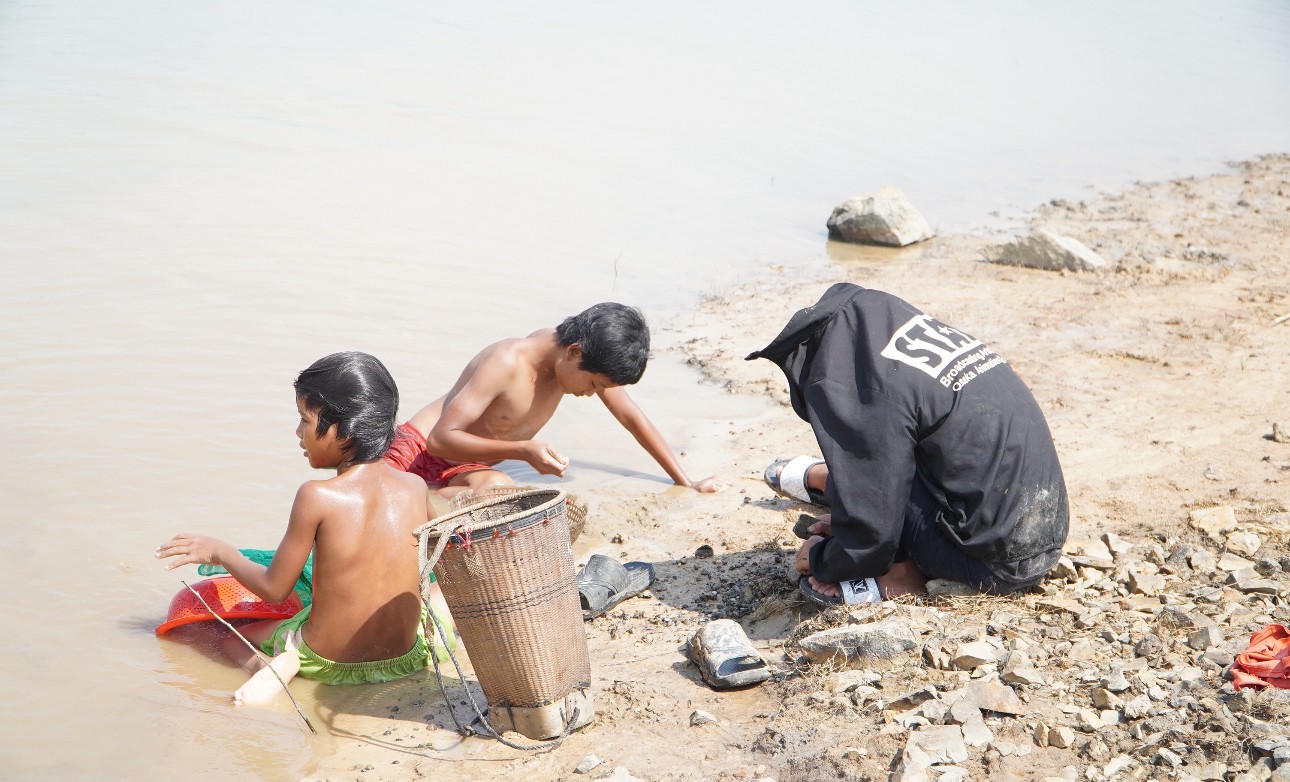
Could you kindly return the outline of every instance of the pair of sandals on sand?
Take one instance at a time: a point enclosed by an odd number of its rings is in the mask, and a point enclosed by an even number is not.
[[[730,689],[755,685],[769,678],[771,673],[769,666],[737,622],[727,619],[719,619],[708,623],[689,640],[686,653],[699,670],[704,681],[714,689]],[[611,557],[595,553],[576,577],[585,621],[603,615],[626,599],[639,594],[653,584],[655,575],[652,565],[642,562],[621,563]],[[800,455],[792,459],[776,461],[767,467],[764,478],[768,486],[780,495],[802,502],[826,507],[830,504],[822,492],[806,485],[806,473],[824,460]],[[881,600],[877,584],[871,578],[842,583],[843,597],[827,596],[810,587],[807,579],[799,579],[799,589],[812,601],[826,606]],[[819,519],[803,513],[793,528],[798,538],[806,539],[811,536],[810,528]]]
[[[722,619],[707,623],[689,642],[688,655],[699,669],[704,681],[715,689],[726,689],[753,685],[770,678],[769,666],[751,643],[740,625],[732,620]],[[577,581],[584,620],[590,620],[603,615],[626,599],[639,594],[653,584],[655,575],[652,565],[644,562],[621,563],[609,556],[594,553],[577,577]]]
[[[801,502],[830,508],[830,502],[823,492],[807,485],[807,474],[814,466],[825,463],[822,459],[803,455],[789,459],[773,461],[765,470],[764,479],[767,485],[779,495]],[[880,602],[883,598],[876,580],[871,578],[849,580],[838,583],[842,594],[838,596],[826,595],[811,587],[808,579],[801,577],[794,567],[790,572],[790,577],[795,576],[799,590],[808,600],[825,607],[874,602]],[[801,514],[793,529],[795,536],[803,540],[809,539],[813,534],[809,529],[820,520],[808,514]]]

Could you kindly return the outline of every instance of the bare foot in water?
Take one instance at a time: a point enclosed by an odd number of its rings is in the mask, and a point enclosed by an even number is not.
[[[298,654],[292,649],[274,657],[271,662],[252,675],[233,695],[234,705],[265,705],[284,690],[284,683],[289,683],[299,670],[300,663]]]
[[[884,599],[890,599],[909,594],[924,594],[927,578],[909,561],[895,562],[886,574],[876,579]]]

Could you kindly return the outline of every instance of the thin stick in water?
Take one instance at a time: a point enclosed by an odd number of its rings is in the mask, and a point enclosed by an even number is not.
[[[212,616],[222,623],[250,649],[256,657],[262,660],[282,686],[292,703],[296,711],[310,731],[316,735],[317,731],[299,706],[288,687],[276,670],[271,667],[270,660],[261,651],[252,644],[232,625],[223,618],[217,615],[201,595],[185,581],[181,579],[181,583],[192,592]]]

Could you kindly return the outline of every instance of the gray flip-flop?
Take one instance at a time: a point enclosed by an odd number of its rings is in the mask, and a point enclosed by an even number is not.
[[[691,638],[688,645],[688,655],[698,668],[704,681],[713,689],[729,689],[757,684],[769,678],[771,673],[767,663],[753,645],[739,624],[730,619],[719,619],[708,623]]]
[[[655,577],[653,566],[644,562],[633,562],[621,563],[611,557],[594,553],[577,577],[577,581],[584,620],[599,617],[626,599],[640,593],[651,586]]]

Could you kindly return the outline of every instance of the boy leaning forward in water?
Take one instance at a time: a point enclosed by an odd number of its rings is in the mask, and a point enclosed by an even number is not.
[[[386,461],[393,466],[417,474],[443,496],[513,482],[492,465],[508,459],[525,461],[540,474],[562,476],[569,463],[549,443],[536,438],[565,395],[596,396],[676,484],[704,492],[718,491],[725,484],[712,477],[692,482],[662,436],[623,388],[640,380],[648,360],[650,334],[641,312],[620,303],[600,303],[562,321],[556,328],[545,328],[522,338],[504,339],[483,349],[467,365],[449,393],[426,406],[402,426]]]
[[[290,594],[311,552],[314,556],[312,604],[290,619],[258,622],[240,627],[241,634],[273,658],[271,664],[284,683],[297,674],[334,685],[388,681],[414,674],[427,666],[430,649],[425,635],[414,530],[428,519],[428,492],[422,479],[388,466],[382,459],[394,438],[399,391],[382,362],[369,355],[355,352],[327,355],[302,372],[294,384],[300,419],[296,434],[311,467],[336,471],[335,477],[305,482],[297,491],[284,536],[269,566],[254,563],[228,542],[197,535],[182,533],[157,549],[157,558],[174,558],[166,570],[189,564],[220,565],[242,584],[267,602],[281,602]],[[231,636],[223,642],[223,650],[253,676],[233,695],[236,703],[264,703],[282,688],[277,679],[240,639]],[[436,584],[431,591],[437,615],[448,616]]]

